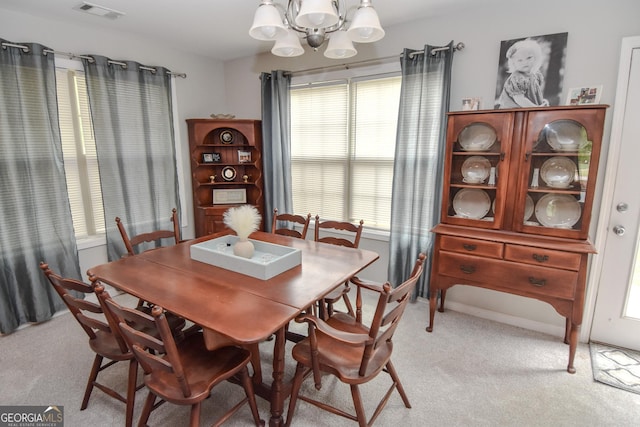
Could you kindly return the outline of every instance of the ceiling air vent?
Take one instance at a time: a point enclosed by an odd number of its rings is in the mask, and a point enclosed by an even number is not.
[[[93,15],[102,17],[114,20],[121,16],[125,16],[125,13],[112,9],[102,6],[86,2],[82,2],[82,3],[73,7],[73,9],[78,11],[87,13]]]

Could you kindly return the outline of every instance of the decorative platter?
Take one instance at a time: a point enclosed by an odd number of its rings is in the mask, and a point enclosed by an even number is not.
[[[548,144],[553,151],[575,151],[583,147],[588,143],[587,138],[586,129],[580,124],[572,120],[558,120],[545,125],[545,137]]]
[[[550,187],[557,188],[569,188],[574,180],[577,173],[577,166],[569,157],[553,157],[546,160],[542,165],[540,169],[540,176],[545,183]]]
[[[230,131],[226,130],[220,133],[220,139],[221,143],[226,144],[232,144],[234,139],[234,134]]]
[[[229,166],[227,166],[222,169],[222,174],[221,172],[222,178],[226,181],[233,181],[236,177],[236,171],[233,167]]]
[[[463,176],[463,181],[466,183],[483,183],[489,176],[491,168],[491,164],[488,159],[482,156],[471,156],[464,161],[461,167],[461,172]]]
[[[497,140],[497,136],[495,130],[490,126],[484,123],[474,123],[466,127],[459,133],[458,141],[463,150],[468,151],[486,151],[490,149]]]
[[[487,192],[481,189],[464,188],[456,193],[452,202],[454,210],[457,216],[465,218],[476,219],[481,219],[488,213],[491,207],[491,201]]]
[[[559,194],[549,193],[541,197],[538,201],[535,208],[535,214],[538,221],[544,226],[558,228],[570,228],[577,223],[581,216],[581,208],[579,203],[573,196],[565,194]]]

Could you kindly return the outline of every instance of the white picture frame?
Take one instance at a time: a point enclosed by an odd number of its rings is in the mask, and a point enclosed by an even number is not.
[[[243,204],[247,202],[246,189],[212,189],[212,202],[215,206],[215,204]]]
[[[602,84],[598,86],[584,87],[577,87],[569,89],[566,101],[566,105],[575,105],[598,104],[600,103],[603,88]]]
[[[249,163],[252,161],[251,152],[249,151],[242,150],[238,150],[238,162],[241,163]]]

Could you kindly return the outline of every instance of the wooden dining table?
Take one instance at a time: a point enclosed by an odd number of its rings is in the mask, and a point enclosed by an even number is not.
[[[271,278],[264,280],[192,259],[189,251],[192,245],[231,233],[228,231],[145,252],[93,267],[86,272],[91,277],[127,293],[160,306],[202,327],[206,334],[208,330],[227,337],[239,345],[247,345],[262,342],[274,336],[272,382],[256,384],[256,393],[270,401],[271,414],[269,426],[282,426],[284,403],[290,391],[290,384],[284,379],[286,333],[289,322],[328,293],[378,259],[378,253],[366,250],[349,248],[263,232],[252,232],[250,239],[301,249],[301,264]]]

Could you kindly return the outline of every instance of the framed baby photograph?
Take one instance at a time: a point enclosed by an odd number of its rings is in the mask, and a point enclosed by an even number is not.
[[[601,84],[600,86],[571,88],[568,92],[566,101],[566,105],[575,105],[594,104],[598,104],[600,101],[603,86]]]
[[[561,96],[563,88],[563,79],[565,72],[565,62],[568,33],[551,34],[525,37],[501,41],[494,104],[495,109],[518,108],[561,105]]]

